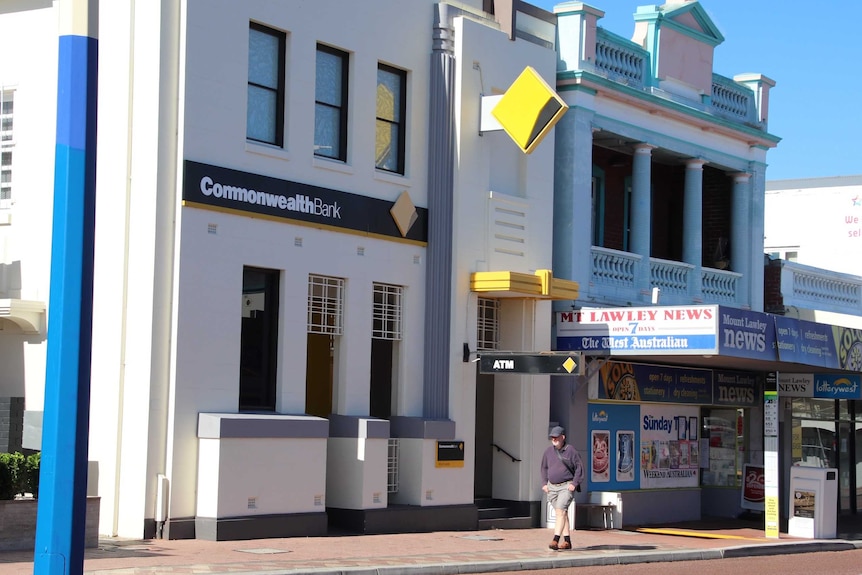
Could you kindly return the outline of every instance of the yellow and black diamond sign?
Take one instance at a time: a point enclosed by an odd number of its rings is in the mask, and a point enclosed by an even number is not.
[[[491,112],[506,132],[525,153],[530,154],[566,111],[568,107],[555,91],[545,82],[533,68],[528,66],[508,89]]]

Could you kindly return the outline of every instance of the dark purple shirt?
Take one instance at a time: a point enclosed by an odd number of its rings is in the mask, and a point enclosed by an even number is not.
[[[551,483],[557,484],[571,481],[576,485],[582,484],[584,477],[584,471],[580,455],[574,447],[566,443],[559,453],[563,459],[567,461],[574,473],[570,472],[566,466],[555,453],[556,448],[551,444],[544,452],[541,464],[541,468],[542,484]]]

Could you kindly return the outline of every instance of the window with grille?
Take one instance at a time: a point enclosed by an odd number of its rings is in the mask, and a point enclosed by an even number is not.
[[[13,154],[14,144],[13,129],[14,95],[15,91],[10,89],[0,89],[0,147],[2,151],[0,155],[0,208],[6,208],[11,207],[13,171]]]
[[[374,294],[373,315],[373,327],[372,338],[397,341],[402,340],[401,317],[402,286],[398,286],[379,283],[375,283],[373,287]]]
[[[395,438],[389,438],[388,443],[387,474],[387,492],[390,494],[398,493],[399,489],[399,439]]]
[[[344,279],[323,276],[309,275],[308,294],[308,333],[335,335],[343,335],[343,303]]]
[[[14,95],[15,91],[10,89],[2,89],[0,92],[0,142],[7,146],[13,139],[13,123],[14,101]]]
[[[285,53],[286,37],[285,33],[251,22],[249,32],[248,57],[247,121],[247,139],[282,146],[283,141],[285,87]]]
[[[477,330],[477,350],[495,350],[499,348],[499,320],[500,304],[499,300],[484,298],[478,298],[478,305]]]

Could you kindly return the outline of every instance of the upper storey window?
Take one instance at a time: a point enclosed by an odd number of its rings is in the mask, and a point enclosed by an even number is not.
[[[284,138],[285,60],[285,48],[286,38],[284,33],[251,22],[249,31],[248,76],[247,139],[275,145],[281,147]]]
[[[406,72],[383,64],[378,64],[376,108],[376,137],[375,146],[376,168],[399,174],[404,174],[406,99]]]
[[[349,58],[348,54],[334,48],[319,44],[317,48],[316,71],[314,151],[315,155],[346,161],[347,157],[347,128],[348,74]]]

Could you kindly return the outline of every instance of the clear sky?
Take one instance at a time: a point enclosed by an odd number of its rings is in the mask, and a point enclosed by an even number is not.
[[[728,78],[743,73],[760,73],[774,80],[777,86],[771,89],[768,132],[783,139],[767,153],[767,180],[852,175],[862,175],[862,0],[700,0],[701,4],[726,40],[715,48],[714,72]],[[663,1],[627,0],[589,0],[585,3],[606,12],[598,25],[622,37],[630,38],[634,28],[633,13],[641,5],[660,5]],[[558,0],[527,0],[533,4],[551,11]]]

